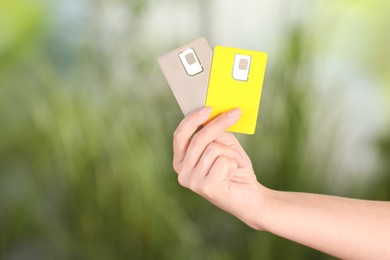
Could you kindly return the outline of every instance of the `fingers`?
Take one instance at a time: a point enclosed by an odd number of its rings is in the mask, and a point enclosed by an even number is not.
[[[242,148],[239,142],[235,136],[230,132],[227,132],[225,131],[214,140],[217,142],[222,143],[226,145],[228,145],[235,148]]]
[[[203,152],[208,144],[212,142],[219,136],[228,128],[238,121],[241,115],[241,111],[237,108],[230,111],[226,113],[222,114],[215,119],[210,122],[205,126],[198,132],[193,136],[191,142],[189,143],[186,155],[184,159],[184,164],[190,167],[195,167],[198,163]]]
[[[209,144],[205,150],[199,163],[195,168],[189,167],[185,164],[179,172],[178,180],[181,185],[199,193],[198,188],[201,187],[204,179],[209,173],[216,161],[218,161],[220,157],[228,158],[235,163],[236,166],[235,171],[238,164],[243,165],[247,164],[245,160],[238,151],[222,144],[214,143],[214,142]]]
[[[173,147],[174,153],[174,166],[181,162],[184,158],[186,153],[187,148],[191,140],[191,137],[196,130],[205,122],[206,122],[210,115],[212,111],[212,107],[206,107],[196,111],[195,111],[190,114],[185,118],[182,121],[174,133],[174,143]]]
[[[237,169],[237,162],[234,160],[230,158],[224,156],[220,156],[215,162],[211,169],[209,174],[205,177],[208,182],[215,183],[219,183],[228,181],[231,176],[232,178],[231,174],[235,172]]]
[[[246,160],[237,150],[225,145],[213,142],[207,146],[207,147],[203,153],[201,158],[195,169],[195,173],[202,176],[206,176],[208,174],[217,158],[223,155],[228,158],[235,160],[237,163],[238,167],[244,167],[248,165]]]
[[[228,192],[230,185],[230,179],[236,170],[237,168],[237,162],[234,160],[224,156],[219,156],[213,165],[208,175],[205,177],[200,190],[199,189],[200,194],[209,200],[213,201],[218,193],[221,194],[221,188],[226,189]]]
[[[178,177],[178,182],[184,187],[188,188],[206,198],[207,199],[211,200],[215,198],[216,194],[221,192],[221,187],[229,188],[229,180],[233,177],[234,173],[237,169],[237,164],[235,160],[224,156],[219,156],[211,166],[210,173],[206,176],[191,173],[186,171],[179,174]]]
[[[225,145],[229,146],[235,149],[240,153],[243,158],[244,156],[246,163],[247,161],[247,165],[239,165],[240,168],[253,165],[252,164],[251,161],[249,157],[243,148],[240,143],[234,135],[230,132],[225,132],[223,133],[215,139],[215,142],[224,144]]]

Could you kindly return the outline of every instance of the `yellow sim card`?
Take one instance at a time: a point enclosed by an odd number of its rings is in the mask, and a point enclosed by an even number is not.
[[[241,109],[242,113],[241,117],[237,123],[229,128],[228,131],[249,134],[254,134],[256,128],[256,124],[266,65],[267,58],[267,54],[262,52],[233,48],[220,46],[216,46],[214,52],[210,77],[206,101],[206,106],[212,106],[213,110],[211,118],[229,110],[237,107]]]

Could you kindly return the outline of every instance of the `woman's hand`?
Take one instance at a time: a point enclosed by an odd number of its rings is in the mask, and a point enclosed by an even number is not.
[[[263,192],[266,191],[264,187],[258,183],[252,167],[251,161],[233,134],[224,131],[240,119],[241,113],[240,109],[235,109],[221,115],[211,121],[197,132],[196,132],[208,119],[212,110],[211,108],[206,107],[192,113],[184,119],[174,133],[174,156],[173,165],[175,170],[178,174],[178,180],[181,185],[192,190],[222,209],[236,216],[250,226],[257,229],[261,229],[257,222],[264,206]]]
[[[174,167],[177,173],[180,184],[199,194],[217,206],[234,215],[253,228],[266,230],[272,233],[343,259],[390,259],[389,239],[390,227],[390,202],[360,200],[316,194],[275,191],[266,188],[257,182],[250,160],[233,134],[224,131],[240,118],[240,110],[236,109],[223,114],[211,121],[197,132],[198,127],[207,121],[211,112],[211,108],[204,108],[189,115],[181,122],[174,135]]]

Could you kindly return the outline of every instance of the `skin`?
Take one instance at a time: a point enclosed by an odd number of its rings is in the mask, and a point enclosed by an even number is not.
[[[212,110],[210,106],[191,113],[181,122],[174,134],[174,153],[173,166],[178,175],[178,180],[181,185],[192,190],[220,208],[232,214],[254,229],[267,231],[342,259],[390,259],[390,202],[360,200],[316,194],[286,192],[269,189],[258,182],[249,157],[233,134],[225,130],[239,120],[241,113],[239,109],[235,109],[221,115],[204,125],[208,120]]]

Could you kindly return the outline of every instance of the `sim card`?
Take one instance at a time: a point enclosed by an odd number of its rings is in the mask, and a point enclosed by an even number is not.
[[[227,131],[249,134],[254,134],[255,132],[258,113],[267,59],[267,54],[262,52],[227,47],[219,46],[215,46],[206,101],[206,106],[213,106],[213,111],[210,118],[212,118],[222,113],[234,108],[240,108],[242,112],[241,118],[232,126]]]
[[[205,38],[200,38],[158,58],[158,62],[163,73],[181,109],[184,115],[185,115],[204,106],[206,98],[211,65],[212,57],[212,51],[208,43]]]

